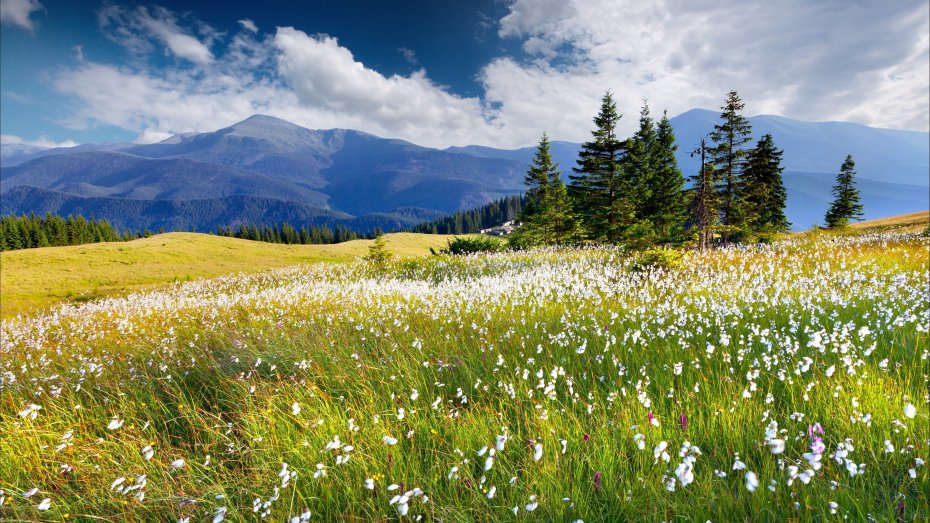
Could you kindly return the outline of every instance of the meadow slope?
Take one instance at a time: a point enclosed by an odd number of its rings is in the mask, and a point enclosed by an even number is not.
[[[55,310],[48,315],[3,320],[0,340],[0,520],[207,521],[287,520],[572,521],[895,520],[924,521],[930,518],[930,369],[928,279],[930,237],[913,234],[796,237],[769,245],[687,253],[680,268],[634,272],[630,257],[617,249],[550,250],[459,258],[430,257],[377,266],[363,263],[301,265],[248,275],[231,275]]]
[[[194,233],[168,233],[123,243],[102,243],[0,252],[0,316],[5,317],[39,311],[57,303],[86,301],[96,298],[165,285],[173,282],[212,277],[227,273],[254,272],[303,263],[348,261],[366,255],[372,240],[358,240],[332,245],[281,245]],[[442,247],[450,236],[404,233],[386,235],[388,250],[400,257],[429,255],[429,247]]]

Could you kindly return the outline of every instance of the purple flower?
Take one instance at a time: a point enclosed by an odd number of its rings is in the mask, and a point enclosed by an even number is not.
[[[585,432],[583,438],[584,442],[588,442],[590,438],[589,434]]]
[[[681,415],[680,420],[681,427],[684,432],[686,429],[688,420],[686,415]]]
[[[602,483],[602,476],[601,472],[595,472],[594,477],[594,484],[595,492],[598,493],[600,492]]]

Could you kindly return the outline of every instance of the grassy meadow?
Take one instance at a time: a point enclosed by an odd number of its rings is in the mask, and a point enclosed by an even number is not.
[[[82,303],[98,297],[124,294],[180,281],[188,281],[231,273],[260,271],[302,263],[323,262],[345,262],[365,255],[372,240],[358,240],[332,245],[282,245],[195,233],[168,233],[124,243],[101,243],[0,252],[0,316],[7,317],[39,311],[59,303]],[[429,254],[429,247],[443,247],[450,236],[404,233],[387,235],[387,249],[399,256],[421,256]]]
[[[634,256],[608,247],[458,257],[422,257],[376,266],[362,262],[300,265],[189,282],[3,320],[0,347],[0,521],[21,521],[540,521],[927,520],[930,516],[930,365],[929,238],[919,234],[865,234],[794,237],[768,245],[687,253],[679,268],[631,271]],[[267,247],[292,254],[281,265],[313,258],[308,248]],[[162,236],[145,240],[156,253]],[[139,266],[139,284],[151,283]],[[182,244],[186,235],[167,235]]]

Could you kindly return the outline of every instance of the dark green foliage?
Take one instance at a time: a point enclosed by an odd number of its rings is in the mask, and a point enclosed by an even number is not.
[[[859,192],[855,184],[855,165],[852,155],[847,155],[836,178],[836,183],[832,191],[835,198],[825,217],[826,225],[831,228],[848,226],[850,219],[863,220],[863,206],[860,202]]]
[[[410,232],[430,234],[465,234],[478,233],[482,230],[498,226],[506,222],[518,219],[526,201],[526,195],[514,195],[505,197],[478,208],[465,211],[458,211],[450,216],[422,223],[412,228]]]
[[[634,189],[628,175],[624,173],[621,165],[627,153],[627,143],[616,136],[616,127],[621,116],[617,111],[612,95],[609,91],[604,96],[600,110],[594,121],[596,128],[592,133],[593,140],[582,144],[577,167],[573,169],[576,175],[571,176],[570,194],[577,214],[588,236],[597,241],[616,243],[622,240],[625,230],[635,221]]]
[[[219,227],[216,232],[217,235],[271,243],[288,244],[332,244],[364,238],[371,239],[379,236],[384,233],[379,227],[369,234],[360,234],[344,226],[337,224],[334,229],[326,225],[302,225],[299,230],[287,223],[278,226],[258,225],[253,224],[249,226],[242,224],[238,228],[228,227]]]
[[[470,254],[486,252],[499,252],[504,250],[504,245],[500,240],[485,236],[477,237],[457,237],[447,241],[447,247],[442,248],[437,252],[431,248],[432,254],[448,254],[455,255]]]
[[[525,179],[528,189],[526,195],[526,203],[520,218],[522,225],[512,234],[511,243],[523,247],[535,245],[566,244],[577,240],[580,233],[565,186],[561,179],[561,173],[558,164],[553,163],[548,138],[544,132],[537,149],[533,162],[528,171]]]
[[[787,197],[781,174],[784,169],[781,165],[783,151],[777,148],[771,135],[767,133],[748,154],[741,182],[742,186],[742,198],[747,228],[756,233],[786,232],[791,226],[784,213]]]
[[[86,219],[81,215],[64,218],[50,214],[43,216],[30,215],[0,217],[0,251],[40,247],[74,245],[102,242],[115,242],[132,240],[148,234],[121,232],[115,228],[106,220]]]
[[[740,178],[748,151],[744,148],[751,140],[751,123],[741,113],[745,105],[734,90],[728,94],[721,116],[722,122],[714,127],[714,131],[710,135],[716,146],[712,151],[713,162],[718,173],[718,184],[721,238],[723,242],[729,241],[729,237],[741,227],[743,219],[740,206]]]
[[[676,159],[675,154],[678,148],[671,123],[667,117],[667,113],[663,112],[663,116],[658,123],[655,137],[650,154],[652,172],[649,181],[649,193],[644,202],[642,212],[643,220],[651,224],[659,241],[676,242],[682,234],[687,215],[687,206],[683,190],[685,181]]]

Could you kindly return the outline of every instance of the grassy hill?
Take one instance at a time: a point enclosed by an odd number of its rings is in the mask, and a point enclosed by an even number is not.
[[[886,232],[890,231],[901,232],[919,232],[926,229],[930,224],[930,210],[896,216],[866,221],[853,224],[851,228],[857,231],[878,232]]]
[[[0,316],[5,317],[37,311],[58,303],[70,301],[82,302],[98,297],[139,290],[177,281],[185,281],[239,272],[253,272],[302,263],[350,261],[366,254],[372,240],[359,240],[332,245],[281,245],[193,233],[169,233],[124,243],[104,243],[0,252]],[[386,235],[388,249],[399,257],[423,256],[429,253],[429,248],[443,246],[449,236],[404,233]]]

